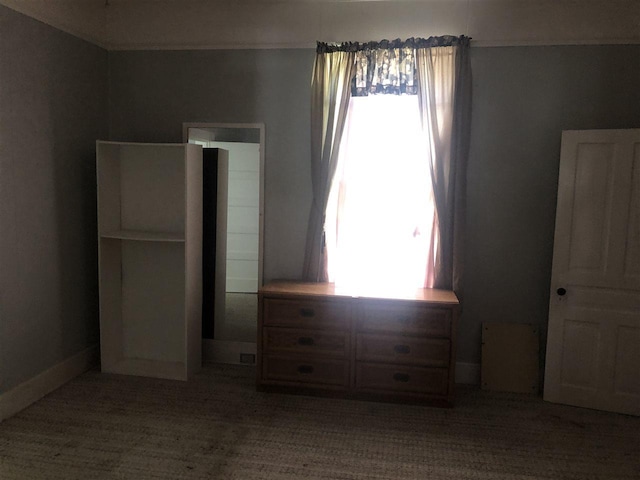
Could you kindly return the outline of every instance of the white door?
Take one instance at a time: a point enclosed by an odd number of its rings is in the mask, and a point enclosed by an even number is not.
[[[545,375],[544,399],[548,401],[635,415],[640,415],[640,129],[632,130],[563,131],[559,178]]]

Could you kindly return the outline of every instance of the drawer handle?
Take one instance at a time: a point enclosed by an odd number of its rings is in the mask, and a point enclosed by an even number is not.
[[[300,345],[309,346],[314,345],[314,339],[310,337],[299,337],[297,343]]]
[[[409,381],[410,377],[408,374],[400,373],[395,373],[393,377],[394,380],[398,382],[405,382],[405,383]]]
[[[315,313],[313,308],[301,308],[300,311],[300,315],[303,317],[309,318],[310,317],[314,317]]]
[[[410,352],[410,347],[407,345],[395,345],[394,347],[394,351],[399,354],[409,354]]]
[[[313,366],[307,365],[300,365],[298,368],[298,372],[302,374],[309,374],[313,373],[314,369]]]

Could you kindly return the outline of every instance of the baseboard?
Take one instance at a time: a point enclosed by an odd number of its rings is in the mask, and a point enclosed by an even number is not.
[[[78,353],[6,392],[0,396],[0,422],[14,415],[63,385],[77,376],[83,373],[99,363],[99,345],[94,345]]]
[[[203,363],[216,363],[239,364],[255,364],[256,347],[256,343],[246,342],[218,341],[211,339],[203,339]],[[240,358],[241,354],[252,355],[254,362],[241,362]]]
[[[480,373],[481,371],[480,364],[471,363],[457,362],[456,365],[455,379],[455,383],[459,384],[480,385],[481,376]]]
[[[0,422],[12,416],[91,368],[99,363],[99,345],[93,345],[43,372],[0,396]],[[206,339],[203,342],[203,362],[208,363],[219,363],[242,364],[240,360],[240,354],[256,355],[256,344],[248,342],[229,342]],[[480,385],[480,364],[457,362],[456,367],[455,383],[460,384]]]

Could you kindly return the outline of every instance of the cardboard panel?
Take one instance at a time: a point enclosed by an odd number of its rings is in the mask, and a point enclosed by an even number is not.
[[[487,390],[526,393],[537,393],[539,389],[539,334],[538,327],[528,324],[488,322],[482,325],[482,344],[481,381],[482,389]]]

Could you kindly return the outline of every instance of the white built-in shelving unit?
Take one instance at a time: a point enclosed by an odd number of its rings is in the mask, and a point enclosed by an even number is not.
[[[99,265],[101,353],[101,367],[103,372],[186,380],[201,368],[202,264],[202,152],[201,146],[186,144],[148,144],[97,141],[97,156]]]

